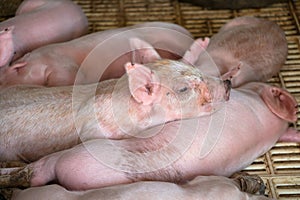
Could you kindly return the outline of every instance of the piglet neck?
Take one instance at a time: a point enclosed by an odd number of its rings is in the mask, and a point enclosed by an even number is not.
[[[85,95],[81,95],[83,98],[79,106],[74,110],[78,110],[77,114],[78,118],[76,118],[77,126],[80,133],[89,133],[81,136],[83,140],[94,138],[102,138],[119,139],[131,137],[137,135],[140,131],[156,125],[160,122],[162,117],[159,117],[160,113],[156,107],[152,105],[144,105],[136,101],[132,96],[129,90],[127,77],[121,77],[123,78],[100,82],[97,87],[96,95],[87,95],[88,97],[84,98]]]

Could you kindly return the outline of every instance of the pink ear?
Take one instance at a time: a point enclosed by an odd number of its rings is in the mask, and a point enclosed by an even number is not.
[[[24,61],[22,62],[18,62],[14,63],[10,66],[8,67],[12,69],[17,69],[23,67],[25,67],[27,64],[28,63]]]
[[[296,116],[297,110],[297,103],[294,97],[288,92],[280,88],[274,87],[264,87],[261,92],[261,96],[265,103],[271,111],[279,117],[289,122],[295,122],[297,119],[297,114]]]
[[[10,26],[12,27],[5,28],[5,29],[0,31],[0,67],[7,65],[11,62],[11,60],[14,55],[14,48],[12,32],[14,28],[14,26]]]
[[[191,46],[185,53],[182,59],[182,60],[184,63],[194,65],[198,59],[200,55],[207,47],[209,43],[210,39],[207,37],[204,38],[206,39],[199,38],[194,41]]]
[[[141,64],[153,62],[153,61],[161,59],[160,55],[157,52],[153,47],[153,46],[146,42],[138,38],[130,38],[130,45],[133,50],[133,58],[132,63],[139,63]]]
[[[137,102],[141,103],[145,105],[149,105],[155,101],[158,97],[158,93],[160,88],[160,85],[157,76],[148,68],[144,66],[139,64],[135,64],[127,63],[125,66],[126,71],[128,76],[129,86],[129,87],[131,94]]]
[[[223,74],[221,78],[223,79],[221,80],[229,80],[233,78],[234,77],[238,76],[239,72],[240,74],[240,69],[242,65],[242,62],[240,62],[237,66],[231,69],[227,73]]]

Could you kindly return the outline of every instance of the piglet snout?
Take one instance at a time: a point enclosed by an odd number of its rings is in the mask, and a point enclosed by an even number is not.
[[[224,81],[223,81],[225,89],[225,100],[228,101],[230,96],[231,85],[231,81],[229,79]]]

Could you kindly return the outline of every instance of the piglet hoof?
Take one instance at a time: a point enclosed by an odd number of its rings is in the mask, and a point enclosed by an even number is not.
[[[256,194],[258,191],[260,195],[264,195],[265,193],[265,188],[266,188],[262,179],[257,175],[251,175],[247,173],[243,172],[239,172],[232,175],[231,178],[234,179],[240,188],[241,191],[253,194]]]
[[[14,189],[8,188],[3,188],[5,189],[0,189],[0,200],[10,200],[12,198],[13,190]]]
[[[1,168],[0,171],[0,188],[25,188],[30,187],[30,182],[33,172],[31,168],[27,167],[18,167],[14,168]]]

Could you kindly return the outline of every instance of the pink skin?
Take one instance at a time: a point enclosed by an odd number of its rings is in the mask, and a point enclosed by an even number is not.
[[[185,184],[179,185],[173,183],[165,182],[147,181],[109,187],[83,191],[70,191],[61,186],[54,184],[41,187],[32,187],[24,190],[14,189],[13,195],[11,200],[38,200],[46,197],[50,199],[79,200],[107,200],[105,199],[114,200],[125,200],[133,199],[156,200],[160,199],[167,200],[177,200],[181,199],[198,200],[219,199],[242,200],[240,199],[257,200],[270,200],[270,198],[260,195],[254,195],[240,190],[240,185],[237,181],[225,177],[209,176],[199,176]]]
[[[198,61],[200,55],[206,53],[205,51],[207,48],[209,44],[210,39],[206,37],[204,38],[206,39],[199,38],[194,41],[190,47],[185,53],[183,56],[182,61],[189,64],[194,65],[196,65]],[[240,61],[237,66],[233,66],[225,71],[224,72],[221,77],[224,80],[230,80],[238,78],[239,73],[240,75],[241,67],[242,63]],[[210,70],[208,69],[202,69],[204,67],[197,67],[199,68],[205,71],[206,74],[209,74]],[[212,60],[210,64],[212,65],[214,64]],[[217,76],[217,74],[214,75]]]
[[[234,70],[239,65],[239,76],[233,76],[232,83],[232,87],[237,87],[245,83],[253,81],[266,81],[278,72],[286,59],[287,51],[287,44],[285,38],[284,33],[279,26],[272,22],[257,18],[249,17],[241,17],[233,20],[222,27],[219,33],[212,37],[210,44],[206,38],[200,45],[200,50],[197,54],[188,52],[184,56],[199,60],[195,64],[199,68],[209,74],[215,76],[222,76]],[[35,51],[32,55],[23,57],[17,61],[8,69],[0,73],[0,85],[4,86],[18,84],[33,84],[49,86],[70,85],[74,83],[76,74],[80,65],[96,44],[103,42],[107,38],[123,30],[127,30],[126,28],[102,32],[95,36],[84,37],[69,43]],[[94,78],[94,71],[101,69],[103,72],[100,80],[119,77],[126,72],[120,66],[129,61],[132,61],[132,53],[124,54],[120,49],[131,50],[126,47],[126,38],[131,37],[138,37],[153,44],[163,44],[160,48],[170,50],[164,55],[159,52],[163,58],[167,58],[172,59],[176,58],[175,54],[182,56],[185,50],[191,45],[191,41],[170,37],[170,35],[162,32],[154,32],[147,36],[139,35],[138,32],[133,33],[127,32],[127,37],[123,38],[104,46],[101,55],[111,56],[115,54],[115,61],[98,66],[83,68],[78,75],[78,83],[89,83],[99,81],[99,77]],[[141,26],[163,27],[175,30],[187,35],[190,35],[186,30],[178,26],[165,23],[147,23]],[[107,61],[106,57],[102,59],[98,57],[92,63],[99,63],[98,60]],[[88,41],[88,37],[96,42],[91,46]],[[207,53],[202,51],[207,45]],[[160,39],[154,36],[158,34],[161,35]],[[263,36],[268,31],[268,37]],[[180,41],[180,44],[174,43],[174,41]],[[211,58],[217,64],[214,66]],[[110,46],[109,51],[105,46]],[[191,48],[192,51],[198,50]],[[123,53],[122,55],[118,51]]]
[[[118,79],[113,79],[90,85],[55,87],[41,87],[17,86],[1,90],[0,101],[1,112],[0,133],[0,160],[17,160],[34,161],[48,154],[74,146],[82,141],[97,138],[104,138],[119,139],[131,137],[141,131],[165,122],[209,114],[217,109],[229,98],[229,82],[203,75],[198,69],[178,61],[162,59],[151,45],[137,38],[130,38],[133,48],[142,47],[144,57],[141,63],[150,62],[144,65],[129,63],[125,64],[126,75]],[[32,116],[36,116],[32,120],[26,121]]]
[[[177,25],[163,22],[152,22],[150,23],[145,23],[129,27],[121,28],[99,32],[87,35],[77,39],[68,42],[53,44],[39,48],[12,63],[13,64],[0,72],[0,85],[4,87],[17,84],[31,84],[49,86],[53,86],[70,85],[74,84],[75,78],[80,67],[84,60],[98,44],[105,44],[100,47],[100,51],[92,62],[94,66],[88,65],[83,65],[78,74],[78,78],[76,83],[91,83],[118,77],[126,73],[123,67],[126,62],[140,62],[137,60],[132,60],[133,56],[131,50],[128,39],[134,37],[147,41],[157,49],[161,57],[171,59],[178,59],[193,42],[191,35],[186,29]],[[102,76],[93,77],[97,71],[103,71]],[[160,37],[155,36],[160,35]]]
[[[24,0],[16,12],[16,16],[0,23],[0,67],[7,67],[12,62],[34,49],[50,43],[61,42],[73,39],[87,33],[88,29],[88,21],[81,8],[70,0]]]
[[[215,175],[228,176],[243,169],[252,163],[255,159],[269,150],[278,140],[283,139],[285,134],[292,134],[287,123],[296,121],[297,104],[295,100],[287,91],[262,83],[253,82],[231,91],[231,98],[222,109],[210,116],[168,123],[155,136],[147,138],[136,138],[114,141],[102,139],[91,140],[70,149],[52,154],[28,165],[24,168],[34,171],[30,181],[30,186],[40,186],[56,179],[63,186],[72,190],[83,190],[145,180],[180,182],[193,178],[199,175]],[[294,130],[295,141],[299,141],[299,133]],[[178,133],[179,128],[183,130],[183,134]]]
[[[222,76],[237,66],[240,66],[240,71],[238,76],[233,77],[232,82],[232,87],[235,88],[252,81],[264,82],[266,81],[279,72],[285,61],[287,56],[287,43],[284,32],[275,22],[270,21],[253,17],[249,17],[239,17],[230,21],[221,28],[219,32],[212,37],[207,47],[207,52],[200,55],[198,60],[195,65],[200,69],[213,76]],[[211,64],[214,60],[215,65]]]

